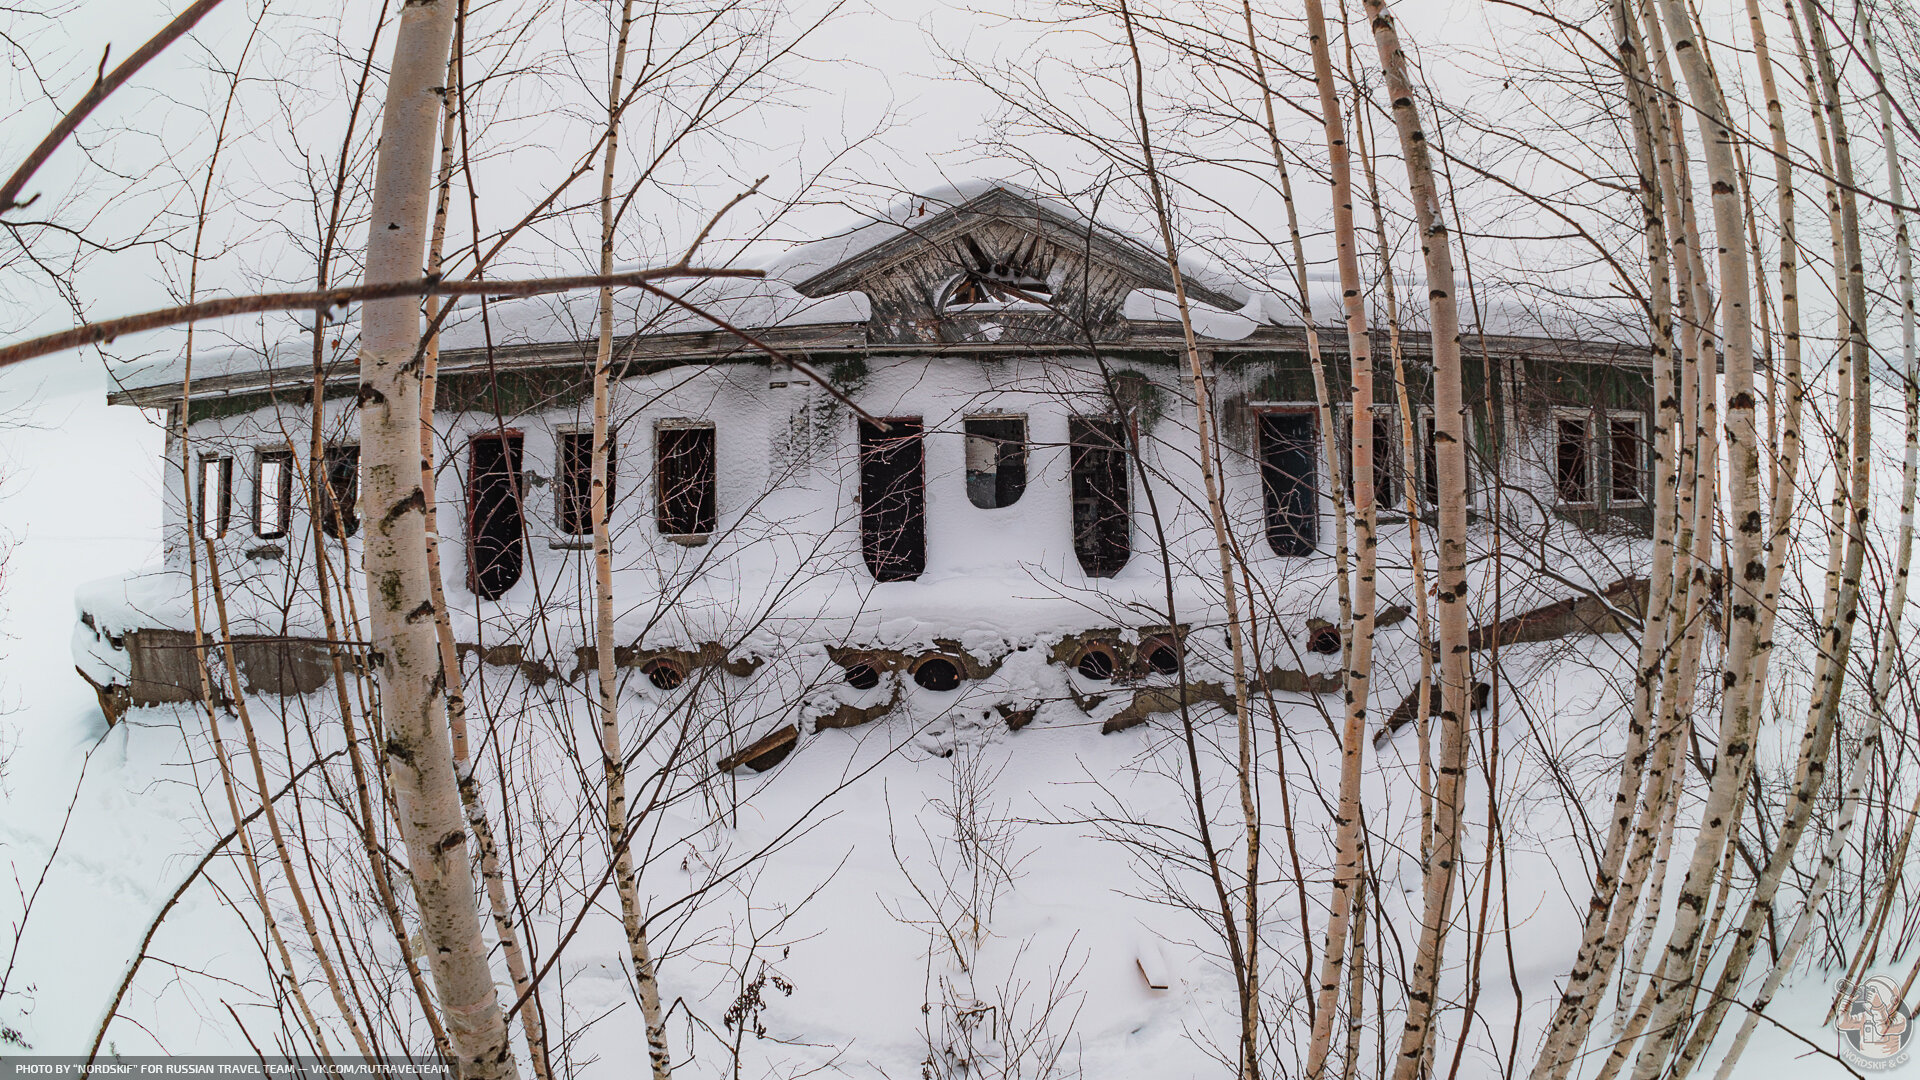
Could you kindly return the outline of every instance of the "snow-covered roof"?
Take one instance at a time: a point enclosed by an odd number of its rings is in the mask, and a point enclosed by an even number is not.
[[[840,232],[740,265],[765,271],[762,278],[684,279],[660,283],[695,307],[743,330],[866,325],[873,315],[869,297],[855,289],[800,291],[896,238],[917,232],[943,215],[990,204],[999,213],[1026,211],[1091,233],[1140,259],[1159,260],[1158,247],[1061,201],[1000,180],[977,180],[918,192],[862,215]],[[494,299],[483,305],[477,297],[460,298],[445,321],[441,342],[443,353],[482,348],[585,343],[597,338],[598,293],[587,290],[570,294]],[[1635,347],[1647,340],[1637,308],[1614,297],[1572,300],[1562,295],[1528,295],[1524,284],[1499,290],[1482,289],[1477,299],[1481,328],[1486,334]],[[1251,286],[1204,251],[1191,249],[1181,252],[1179,266],[1191,289],[1235,302],[1237,311],[1191,298],[1195,332],[1205,340],[1245,341],[1262,327],[1302,328],[1298,290],[1288,274],[1270,288]],[[269,349],[202,350],[193,360],[195,380],[287,382],[311,368],[311,345],[298,339]],[[715,321],[644,290],[628,289],[616,293],[616,337],[715,331]],[[1345,322],[1339,283],[1331,274],[1310,274],[1308,281],[1312,320],[1322,333],[1338,333]],[[1125,295],[1122,314],[1130,321],[1176,324],[1180,317],[1173,296],[1162,288],[1135,288]],[[176,386],[184,374],[182,358],[170,357],[129,366],[116,374],[124,391]],[[1417,332],[1426,329],[1426,288],[1411,278],[1397,288],[1402,327]],[[1377,328],[1386,323],[1383,295],[1375,288],[1368,297],[1369,321]],[[1463,303],[1462,322],[1473,333],[1475,308]]]

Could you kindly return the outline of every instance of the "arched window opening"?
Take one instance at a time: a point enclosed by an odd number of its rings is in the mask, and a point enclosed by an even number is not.
[[[923,422],[919,417],[886,419],[887,429],[863,419],[859,426],[861,521],[863,557],[875,579],[884,582],[916,580],[926,567],[926,545]]]
[[[975,506],[985,510],[1012,506],[1023,495],[1027,482],[1026,421],[1025,416],[975,416],[964,419],[966,485],[969,499]]]
[[[523,435],[515,430],[502,433],[492,432],[474,436],[469,443],[468,508],[468,586],[479,597],[490,600],[501,598],[521,577],[524,564],[524,534],[521,496]]]
[[[1309,409],[1264,412],[1258,415],[1258,439],[1268,541],[1276,555],[1298,557],[1314,554],[1318,542],[1317,444],[1315,418]]]
[[[1117,575],[1130,558],[1130,492],[1129,457],[1122,422],[1111,418],[1071,417],[1068,424],[1071,449],[1071,491],[1075,554],[1089,577],[1103,578]]]

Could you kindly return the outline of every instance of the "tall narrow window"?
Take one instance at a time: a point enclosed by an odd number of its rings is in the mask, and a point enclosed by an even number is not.
[[[926,568],[926,546],[923,425],[919,417],[886,419],[887,431],[868,421],[859,422],[862,545],[864,560],[877,581],[915,580]]]
[[[324,452],[322,467],[321,501],[322,527],[326,535],[339,539],[354,535],[358,530],[357,501],[359,451],[358,445],[328,446]]]
[[[1439,497],[1436,433],[1437,423],[1435,416],[1430,412],[1422,417],[1422,440],[1420,477],[1423,506],[1437,508]]]
[[[1585,417],[1562,416],[1555,419],[1555,480],[1558,499],[1564,503],[1588,503],[1593,501],[1592,480],[1592,453],[1589,420]]]
[[[1636,503],[1644,500],[1643,467],[1644,443],[1641,432],[1641,419],[1637,416],[1613,416],[1608,419],[1609,447],[1609,489],[1611,503]]]
[[[966,485],[969,499],[975,506],[985,509],[1007,507],[1017,502],[1024,492],[1027,482],[1026,445],[1026,420],[1024,416],[978,416],[964,419]]]
[[[226,456],[206,455],[201,458],[196,503],[200,536],[205,539],[218,539],[226,534],[231,516],[231,491],[233,459]]]
[[[1258,437],[1268,541],[1277,555],[1296,557],[1312,555],[1317,547],[1318,532],[1317,445],[1314,414],[1308,410],[1267,413],[1259,414]]]
[[[1381,511],[1390,513],[1401,507],[1400,447],[1401,435],[1398,419],[1387,405],[1375,405],[1371,413],[1372,441],[1372,472],[1375,505]],[[1355,473],[1352,467],[1351,427],[1342,433],[1347,446],[1346,488],[1350,501],[1354,496]]]
[[[468,587],[482,599],[498,599],[521,578],[524,560],[524,544],[521,493],[522,435],[516,431],[476,435],[469,442],[468,509]]]
[[[656,493],[658,529],[662,535],[694,537],[706,536],[715,530],[717,515],[716,482],[716,434],[712,423],[662,423],[656,432]]]
[[[1071,449],[1071,487],[1075,552],[1084,571],[1091,577],[1112,577],[1119,573],[1130,557],[1130,490],[1129,459],[1124,429],[1118,419],[1071,417],[1068,424]]]
[[[292,454],[284,450],[264,450],[257,454],[253,513],[255,535],[262,539],[277,539],[286,536],[289,528],[292,487]]]
[[[560,433],[558,447],[557,521],[560,532],[572,535],[586,535],[593,531],[591,512],[592,452],[593,437],[590,431]],[[607,479],[606,502],[610,514],[615,494],[617,444],[610,430],[607,441]]]

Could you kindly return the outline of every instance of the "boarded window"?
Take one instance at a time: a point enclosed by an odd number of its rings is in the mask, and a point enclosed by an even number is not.
[[[233,458],[224,456],[204,455],[200,460],[196,505],[199,534],[203,539],[217,539],[224,536],[228,528],[231,512],[231,491]]]
[[[1111,577],[1119,573],[1130,557],[1130,488],[1129,461],[1124,428],[1118,419],[1071,417],[1068,424],[1071,447],[1071,487],[1075,552],[1084,571],[1091,577]]]
[[[264,539],[277,539],[286,536],[289,528],[292,487],[292,454],[283,450],[260,451],[257,456],[253,514],[255,536]]]
[[[358,530],[357,502],[359,446],[333,446],[325,449],[322,466],[321,500],[322,528],[326,535],[339,539],[354,535]]]
[[[716,480],[716,436],[713,424],[662,424],[656,431],[656,486],[657,520],[660,533],[671,536],[703,536],[714,532],[717,515]]]
[[[863,558],[877,581],[915,580],[926,568],[926,544],[923,427],[920,417],[886,419],[887,431],[868,421],[859,422],[860,458],[861,526]]]
[[[592,432],[562,432],[559,437],[558,449],[557,522],[560,532],[572,535],[589,535],[593,529],[591,513],[592,449]],[[614,500],[617,445],[610,431],[607,442],[607,483],[606,498],[609,514]]]
[[[1312,555],[1317,547],[1318,531],[1317,446],[1315,416],[1309,411],[1260,413],[1258,435],[1267,535],[1272,550],[1278,555],[1296,557]]]
[[[1024,492],[1027,482],[1026,445],[1026,421],[1023,416],[1001,417],[982,417],[964,419],[966,485],[969,499],[975,506],[985,509],[1007,507],[1017,502]]]
[[[498,599],[521,578],[524,560],[523,516],[520,493],[521,489],[522,435],[517,432],[476,434],[469,442],[468,507],[468,587],[482,599]]]
[[[1555,479],[1557,496],[1563,503],[1585,503],[1593,501],[1592,486],[1592,454],[1588,420],[1584,417],[1560,417],[1555,419]]]
[[[1644,498],[1642,463],[1644,450],[1640,417],[1613,417],[1608,420],[1609,442],[1609,487],[1611,501],[1617,503],[1641,502]]]

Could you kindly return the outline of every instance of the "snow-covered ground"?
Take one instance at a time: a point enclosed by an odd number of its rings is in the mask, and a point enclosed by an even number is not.
[[[1064,703],[1016,734],[962,691],[908,694],[898,715],[860,728],[804,734],[798,752],[768,774],[738,778],[738,804],[689,797],[657,817],[643,841],[649,909],[660,910],[749,852],[775,847],[700,902],[669,909],[657,943],[676,1053],[691,1075],[726,1075],[732,1033],[723,1017],[763,971],[758,1010],[749,1007],[741,1075],[901,1077],[953,1074],[947,1048],[1025,1057],[1020,1074],[1137,1077],[1225,1076],[1234,1038],[1233,994],[1198,873],[1180,727],[1165,720],[1109,736]],[[0,1003],[0,1022],[36,1053],[84,1052],[151,921],[229,822],[201,715],[190,707],[138,709],[110,731],[68,655],[75,585],[156,559],[161,431],[134,409],[107,409],[95,361],[61,356],[0,376],[9,426],[0,431],[0,517],[10,547],[1,584],[0,694],[5,773],[0,802],[0,867],[19,883],[0,894],[0,926],[19,927],[24,897],[34,900]],[[1580,832],[1545,765],[1550,758],[1593,808],[1602,805],[1615,733],[1594,724],[1620,693],[1617,638],[1510,648],[1499,776],[1508,879],[1498,881],[1474,1024],[1459,1076],[1501,1076],[1522,991],[1518,1039],[1523,1064],[1576,942],[1588,875]],[[246,1037],[276,1031],[254,909],[236,864],[217,858],[166,918],[107,1038],[117,1052],[246,1052]],[[1300,942],[1317,939],[1329,865],[1326,793],[1333,790],[1335,743],[1319,706],[1281,695],[1275,717],[1257,716],[1267,775],[1263,937],[1277,1060],[1296,1063]],[[610,891],[564,951],[542,994],[569,1069],[587,1076],[630,1075],[645,1049]],[[547,758],[524,774],[550,789],[515,803],[524,834],[586,806],[559,764],[565,740],[589,732],[583,693],[509,698],[516,749]],[[1369,758],[1369,826],[1376,837],[1405,837],[1418,813],[1405,759],[1415,752],[1410,730]],[[1369,856],[1382,879],[1389,969],[1398,969],[1417,929],[1418,853],[1376,839]],[[277,698],[254,703],[269,764],[337,746],[321,693],[280,714]],[[1218,844],[1238,841],[1228,770],[1231,725],[1205,711],[1197,737]],[[1764,1025],[1739,1075],[1843,1076],[1842,1067],[1780,1028]],[[1475,748],[1463,909],[1476,921],[1483,881],[1486,732]],[[1833,975],[1804,976],[1772,1013],[1824,1051],[1834,1036],[1819,1029]],[[556,890],[533,917],[542,957],[581,908],[578,891]],[[1455,934],[1441,1060],[1450,1062],[1470,955]],[[1283,733],[1295,830],[1282,829],[1273,732]],[[1361,1074],[1391,1052],[1370,1000]],[[595,856],[572,851],[554,877],[591,882]],[[643,684],[626,698],[630,717],[668,704]],[[1296,847],[1307,880],[1305,932],[1288,850]],[[985,854],[1007,871],[975,876],[961,856]],[[956,845],[956,807],[974,802],[959,818],[986,841]],[[307,992],[324,1009],[325,987],[307,970]],[[352,853],[340,836],[324,836],[317,849]],[[1511,917],[1511,951],[1497,903],[1503,891]],[[297,937],[283,890],[275,890],[285,927]]]

